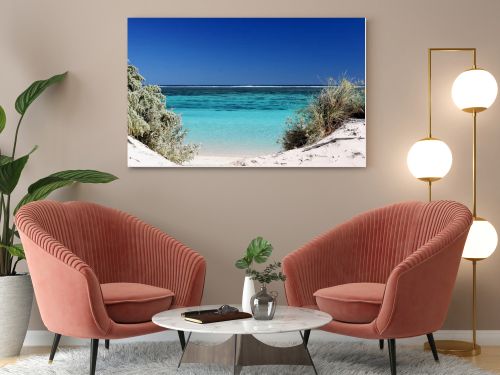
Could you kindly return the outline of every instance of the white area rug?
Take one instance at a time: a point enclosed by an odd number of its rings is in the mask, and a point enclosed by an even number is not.
[[[178,359],[181,353],[179,344],[172,342],[125,344],[111,343],[110,351],[105,350],[103,345],[100,346],[96,375],[120,375],[124,374],[139,375],[174,374],[178,375],[199,374],[231,374],[230,369],[225,367],[184,364],[177,370]],[[387,346],[382,352],[377,345],[369,345],[361,343],[340,343],[330,342],[320,343],[310,343],[309,348],[319,374],[353,375],[376,374],[390,374]],[[89,347],[71,349],[62,349],[57,352],[53,365],[48,365],[48,355],[30,357],[0,369],[0,374],[31,375],[86,375],[89,370]],[[442,375],[484,375],[492,373],[476,368],[466,361],[450,356],[441,356],[441,363],[435,363],[430,352],[401,346],[397,348],[398,375]],[[310,367],[291,366],[259,366],[257,367],[244,367],[241,374],[314,374]]]

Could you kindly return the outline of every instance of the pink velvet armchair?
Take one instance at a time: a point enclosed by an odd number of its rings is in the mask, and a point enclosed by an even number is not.
[[[86,202],[70,202],[40,201],[28,204],[21,208],[16,216],[16,223],[24,247],[37,301],[44,324],[55,334],[49,361],[53,360],[61,335],[91,339],[90,375],[94,375],[99,339],[105,339],[105,348],[109,349],[109,340],[147,334],[164,330],[151,321],[152,315],[170,308],[199,305],[202,297],[206,267],[205,258],[159,230],[123,212]],[[179,332],[180,343],[184,347],[184,334]]]
[[[287,277],[285,287],[288,304],[292,306],[315,308],[330,313],[334,320],[321,329],[334,333],[368,339],[378,339],[383,350],[383,340],[388,339],[391,374],[396,375],[396,360],[395,339],[427,335],[436,362],[438,358],[432,333],[439,329],[445,320],[463,249],[472,219],[470,211],[464,205],[451,201],[436,201],[431,203],[409,202],[396,204],[364,213],[320,236],[283,259],[283,270]]]

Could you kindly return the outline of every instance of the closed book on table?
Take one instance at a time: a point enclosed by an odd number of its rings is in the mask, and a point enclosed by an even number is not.
[[[213,312],[201,312],[199,313],[193,313],[187,314],[189,313],[184,314],[184,319],[191,322],[201,324],[213,323],[217,322],[233,320],[252,318],[252,314],[244,312],[231,312],[222,314]]]

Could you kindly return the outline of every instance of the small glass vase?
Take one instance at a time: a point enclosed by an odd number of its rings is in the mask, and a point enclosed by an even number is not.
[[[274,316],[276,308],[277,302],[276,297],[277,299],[278,292],[267,292],[267,288],[266,285],[261,285],[261,290],[252,297],[250,303],[252,312],[254,319],[259,320],[272,320]]]

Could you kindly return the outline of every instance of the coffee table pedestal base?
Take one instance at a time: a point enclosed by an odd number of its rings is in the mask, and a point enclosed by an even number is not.
[[[179,366],[184,363],[214,363],[233,367],[233,374],[239,374],[242,366],[269,365],[300,365],[311,366],[315,374],[317,374],[315,366],[305,343],[289,347],[277,347],[266,344],[260,341],[250,334],[240,335],[233,335],[226,341],[220,344],[213,345],[207,344],[198,344],[190,342],[191,334],[190,334],[178,365]]]

